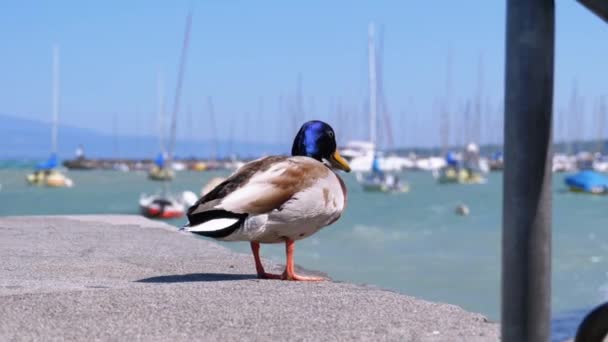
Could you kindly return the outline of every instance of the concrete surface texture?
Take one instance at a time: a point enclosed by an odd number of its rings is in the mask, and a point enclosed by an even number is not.
[[[38,340],[163,341],[338,341],[361,340],[388,341],[497,341],[499,332],[498,325],[487,321],[482,315],[467,312],[456,306],[425,301],[377,288],[337,282],[306,283],[256,279],[252,256],[233,252],[223,246],[180,232],[170,226],[135,216],[58,216],[54,217],[0,217],[0,341]],[[265,260],[267,268],[275,272],[283,271],[280,266]]]

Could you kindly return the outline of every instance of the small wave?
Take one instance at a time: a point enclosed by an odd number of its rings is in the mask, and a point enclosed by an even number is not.
[[[408,236],[407,232],[403,232],[385,229],[375,226],[359,225],[355,225],[352,230],[352,236],[359,240],[366,241],[370,241],[379,243],[388,241],[405,240]]]
[[[446,212],[447,210],[447,206],[445,205],[440,205],[434,204],[436,205],[431,205],[430,210],[435,214],[441,214]]]

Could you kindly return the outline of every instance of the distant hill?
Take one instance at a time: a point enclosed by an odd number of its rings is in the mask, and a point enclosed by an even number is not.
[[[135,158],[152,158],[159,152],[158,138],[153,136],[120,136],[116,137],[98,131],[65,125],[59,125],[58,155],[64,159],[73,157],[75,150],[79,144],[83,145],[87,157],[101,158],[108,157]],[[50,152],[51,128],[50,123],[0,114],[0,159],[15,159],[30,158],[35,159],[46,158]],[[228,156],[231,152],[243,157],[258,156],[262,154],[287,154],[292,146],[282,146],[274,144],[254,143],[243,141],[237,141],[230,143],[226,141],[218,141],[218,157]],[[176,141],[176,158],[186,158],[191,156],[204,157],[209,157],[212,152],[213,145],[210,140],[191,141],[180,140]]]
[[[159,152],[158,143],[158,138],[153,136],[120,136],[115,139],[112,135],[94,130],[75,127],[67,125],[59,125],[59,154],[62,159],[72,158],[75,150],[80,143],[84,146],[86,156],[94,158],[152,158]],[[51,129],[49,123],[0,114],[0,159],[40,159],[48,157],[50,150],[50,141]],[[218,157],[229,156],[231,152],[245,158],[256,157],[265,154],[290,154],[291,141],[288,146],[275,144],[253,143],[245,141],[236,141],[232,143],[220,140],[218,144]],[[178,140],[176,144],[176,158],[201,157],[209,157],[212,152],[213,145],[210,140],[198,140],[194,141]],[[608,152],[608,142],[600,143],[596,141],[576,141],[568,144],[560,143],[555,145],[554,150],[558,152],[597,151],[603,146],[603,152]],[[421,155],[440,154],[440,148],[397,148],[393,151],[402,154],[413,152]],[[482,154],[490,155],[498,151],[502,151],[502,145],[481,145]],[[455,151],[462,149],[462,147],[451,147],[450,150]]]

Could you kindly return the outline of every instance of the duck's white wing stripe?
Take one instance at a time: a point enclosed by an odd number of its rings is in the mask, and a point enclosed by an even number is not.
[[[240,220],[237,218],[216,218],[218,219],[213,219],[202,223],[198,225],[186,228],[186,231],[193,232],[193,233],[200,232],[210,232],[217,231],[228,228]]]

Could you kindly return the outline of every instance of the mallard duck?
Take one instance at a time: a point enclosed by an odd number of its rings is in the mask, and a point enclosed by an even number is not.
[[[250,241],[258,277],[265,279],[274,279],[312,281],[324,280],[322,278],[297,275],[294,270],[294,255],[295,241],[308,237],[339,219],[346,205],[347,191],[345,184],[332,168],[350,172],[350,167],[337,150],[334,130],[327,123],[317,120],[306,122],[301,128],[294,139],[291,157],[283,156],[270,156],[255,160],[244,165],[228,178],[198,200],[187,212],[188,222],[184,229],[195,234],[226,241]],[[261,243],[286,243],[286,269],[281,275],[266,273],[260,259],[259,251]]]

